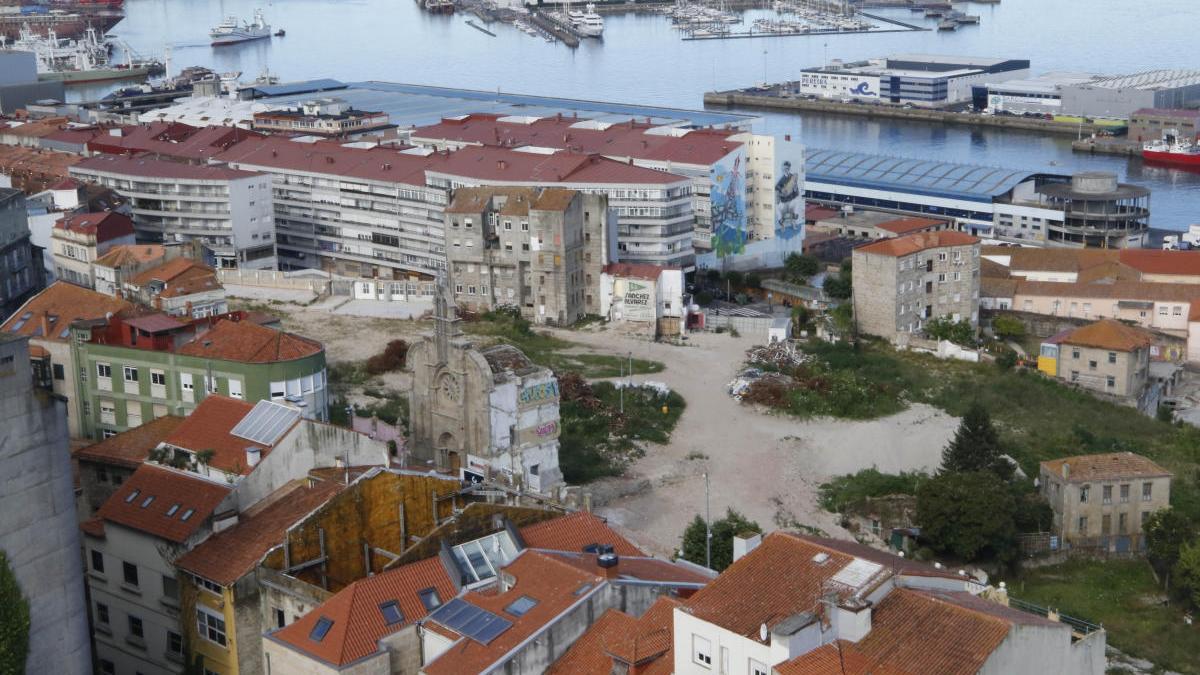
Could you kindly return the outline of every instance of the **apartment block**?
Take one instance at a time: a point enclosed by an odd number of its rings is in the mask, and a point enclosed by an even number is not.
[[[228,309],[225,290],[211,267],[185,258],[180,257],[139,273],[124,284],[124,293],[144,306],[156,308],[171,317],[200,318],[226,313]]]
[[[1068,547],[1095,548],[1105,551],[1121,553],[1144,551],[1146,543],[1142,527],[1154,512],[1169,507],[1172,474],[1145,457],[1129,452],[1077,456],[1040,462],[1039,490],[1050,504],[1054,514],[1053,530]]]
[[[50,234],[52,252],[56,277],[71,283],[89,288],[96,288],[92,264],[116,246],[135,244],[133,221],[127,216],[118,212],[70,214],[56,222]]]
[[[0,187],[0,314],[7,316],[29,298],[45,286],[45,273],[42,249],[32,244],[24,195],[20,190]]]
[[[937,317],[947,317],[955,321],[965,320],[974,325],[978,322],[980,275],[979,240],[969,235],[954,231],[935,231],[879,240],[854,249],[852,256],[855,317],[861,332],[894,340],[901,333],[919,333],[928,320]]]
[[[199,319],[175,319],[164,314],[118,315],[95,321],[78,321],[70,326],[71,348],[80,401],[80,435],[99,440],[140,425],[146,421],[169,415],[187,416],[209,395],[218,394],[252,403],[260,400],[287,401],[302,406],[305,417],[327,420],[328,397],[323,346],[315,341],[252,323],[243,313],[234,313]]]
[[[288,109],[263,111],[254,113],[251,125],[254,130],[269,133],[298,134],[340,138],[351,138],[367,134],[378,134],[389,129],[394,129],[396,125],[390,123],[389,115],[384,112],[355,110],[346,101],[333,97],[325,97],[302,102]]]
[[[609,238],[607,196],[560,189],[504,188],[481,187],[456,189],[445,213],[446,247],[455,301],[468,309],[483,311],[503,306],[519,308],[524,317],[538,324],[570,325],[585,314],[599,314],[599,278],[606,259],[604,241]]]
[[[91,267],[96,290],[106,295],[115,296],[124,291],[125,283],[139,273],[152,268],[180,254],[180,247],[168,247],[156,244],[119,245],[94,261]]]
[[[101,184],[128,198],[138,239],[147,242],[199,242],[205,248],[213,267],[224,268],[274,269],[276,265],[273,197],[270,178],[260,173],[236,170],[221,166],[198,165],[143,156],[96,155],[71,167],[71,176]]]

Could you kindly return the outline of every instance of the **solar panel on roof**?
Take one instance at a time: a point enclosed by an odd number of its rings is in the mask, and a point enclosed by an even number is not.
[[[269,401],[263,400],[258,402],[250,412],[232,429],[231,434],[250,441],[270,446],[275,444],[280,438],[301,416],[300,410]]]
[[[429,618],[444,626],[476,641],[486,645],[512,626],[512,622],[488,611],[459,599],[455,598],[433,612]]]

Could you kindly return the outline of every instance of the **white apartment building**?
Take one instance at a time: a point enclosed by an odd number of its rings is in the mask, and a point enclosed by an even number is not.
[[[268,177],[262,174],[216,166],[197,165],[146,157],[99,155],[81,161],[69,169],[72,176],[104,185],[129,199],[137,236],[141,241],[200,242],[206,250],[214,267],[223,268],[272,269],[276,268],[273,194]]]
[[[51,245],[56,278],[89,288],[96,288],[93,263],[116,246],[135,244],[133,223],[129,217],[116,211],[68,215],[56,222],[51,232]]]

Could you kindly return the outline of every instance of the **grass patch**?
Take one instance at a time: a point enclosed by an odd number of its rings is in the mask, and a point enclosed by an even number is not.
[[[513,312],[499,310],[482,314],[478,320],[463,323],[464,332],[477,336],[489,338],[494,342],[503,342],[519,348],[535,363],[548,367],[557,373],[576,372],[589,379],[619,377],[630,364],[634,374],[647,374],[660,372],[665,368],[661,362],[633,358],[631,364],[627,357],[622,355],[583,353],[567,353],[580,348],[577,344],[554,336],[546,332],[534,331],[529,322]]]
[[[1108,632],[1108,643],[1128,654],[1151,661],[1159,667],[1182,672],[1200,672],[1200,651],[1194,647],[1200,643],[1200,626],[1185,626],[1181,607],[1163,607],[1157,600],[1162,596],[1147,562],[1140,560],[1119,560],[1099,561],[1078,559],[1059,565],[1029,570],[1009,582],[1009,591],[1014,597],[1058,610],[1070,616],[1103,625]]]
[[[603,477],[620,475],[630,462],[644,455],[644,442],[666,443],[685,407],[685,400],[676,391],[663,396],[651,389],[638,387],[625,389],[623,414],[620,407],[621,392],[611,383],[605,382],[580,386],[579,378],[572,378],[574,384],[563,387],[564,398],[560,403],[560,424],[561,428],[559,461],[566,481],[571,484],[583,484]]]
[[[841,513],[846,506],[859,503],[866,499],[898,494],[915,495],[919,482],[929,478],[926,474],[915,472],[903,472],[899,474],[886,474],[871,468],[862,470],[857,473],[839,476],[819,486],[820,495],[819,502],[825,510],[835,513]]]

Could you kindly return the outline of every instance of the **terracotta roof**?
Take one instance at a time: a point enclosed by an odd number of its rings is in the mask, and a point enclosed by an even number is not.
[[[597,543],[611,545],[618,556],[646,556],[643,551],[609,527],[603,519],[588,511],[580,511],[521,528],[519,532],[526,547],[564,551],[581,551],[586,546]]]
[[[270,634],[270,638],[287,645],[327,664],[343,666],[376,653],[379,640],[425,617],[428,613],[419,595],[421,591],[434,587],[442,603],[457,595],[457,589],[437,556],[358,580],[337,593],[295,622]],[[381,611],[381,605],[395,601],[403,618],[399,623],[389,624]],[[322,640],[316,641],[311,638],[312,629],[320,619],[329,619],[333,624]]]
[[[231,434],[231,430],[255,407],[252,403],[219,395],[211,394],[206,396],[191,414],[164,440],[168,444],[197,453],[206,450],[212,450],[214,454],[209,462],[210,466],[223,471],[248,475],[253,468],[247,464],[246,449],[251,446],[261,448],[264,459],[272,448]]]
[[[1119,253],[1119,261],[1143,273],[1151,274],[1200,276],[1200,251],[1175,251],[1148,249],[1121,249]]]
[[[602,268],[604,272],[617,277],[628,278],[638,278],[653,281],[657,281],[661,273],[665,270],[678,268],[666,267],[647,263],[609,263]]]
[[[1075,456],[1040,462],[1041,467],[1051,474],[1062,477],[1064,464],[1068,467],[1067,480],[1071,482],[1085,482],[1097,480],[1110,480],[1126,478],[1172,476],[1172,474],[1146,457],[1129,452],[1113,453]]]
[[[48,189],[61,191],[78,189],[83,184],[69,177],[68,178],[64,178],[58,182],[50,186]]]
[[[162,313],[156,313],[124,319],[124,324],[152,334],[156,333],[173,331],[187,326],[188,325],[174,318]]]
[[[1081,283],[1047,282],[1018,280],[1015,294],[1042,297],[1085,297],[1124,300],[1158,301],[1163,302],[1191,302],[1200,297],[1200,284],[1162,283],[1118,280],[1110,283]]]
[[[807,204],[805,210],[805,219],[809,221],[817,221],[831,218],[839,214],[838,210],[825,207],[815,204]]]
[[[640,665],[636,672],[640,675],[668,675],[674,668],[672,637],[674,609],[682,605],[681,601],[663,595],[638,619],[615,609],[609,609],[546,671],[548,675],[608,675],[613,672],[614,657],[624,664]]]
[[[323,352],[323,346],[316,341],[279,330],[272,329],[247,321],[234,321],[223,319],[211,329],[178,348],[176,353],[191,356],[249,363],[266,363],[301,359]]]
[[[176,543],[182,543],[203,526],[208,518],[232,489],[230,485],[218,483],[186,472],[144,463],[128,478],[98,510],[96,517],[104,521],[114,523]]]
[[[260,173],[237,170],[224,166],[191,164],[146,156],[137,157],[102,154],[89,157],[74,165],[71,169],[74,175],[88,175],[92,172],[106,173],[124,176],[186,180],[215,180],[222,181],[258,177]]]
[[[791,533],[793,537],[830,549],[879,564],[898,574],[909,576],[938,577],[961,579],[959,575],[948,569],[941,569],[929,564],[898,556],[858,542],[827,537],[821,537],[799,533]]]
[[[953,231],[940,231],[911,234],[894,238],[881,239],[854,249],[854,253],[859,253],[900,257],[926,250],[945,247],[974,245],[980,242],[977,238],[961,232]]]
[[[983,276],[980,280],[980,296],[987,298],[997,298],[1012,299],[1016,291],[1018,282],[1014,279],[1002,278]]]
[[[711,581],[711,577],[687,567],[665,560],[642,556],[618,556],[617,574],[618,578],[669,583],[704,584]],[[591,574],[603,576],[606,570],[598,565],[596,554],[571,551],[554,551],[542,550],[558,559]]]
[[[906,217],[877,223],[875,227],[891,232],[898,235],[902,235],[946,226],[947,222],[943,220],[915,217]]]
[[[1076,329],[1067,334],[1062,342],[1066,344],[1127,352],[1147,347],[1153,343],[1153,338],[1150,333],[1140,328],[1134,327],[1113,319],[1103,319]]]
[[[551,556],[533,551],[524,551],[503,570],[516,581],[505,593],[470,592],[460,596],[462,600],[513,621],[511,626],[486,645],[469,638],[459,640],[422,669],[425,675],[455,675],[484,672],[517,646],[539,632],[589,592],[593,592],[603,582],[603,578],[586,573]],[[519,617],[504,611],[511,603],[521,597],[532,598],[536,603]],[[429,618],[426,625],[436,622]]]
[[[135,468],[141,465],[148,457],[149,453],[177,429],[185,421],[184,417],[168,415],[147,422],[139,426],[73,452],[75,459],[118,465]]]
[[[569,208],[571,204],[579,193],[578,191],[574,190],[558,188],[548,188],[540,191],[532,208],[535,210],[560,212]]]
[[[319,141],[315,143],[302,143],[282,137],[276,136],[258,139],[250,139],[236,144],[217,156],[218,160],[244,166],[321,174],[334,174],[349,179],[353,178],[421,187],[426,185],[424,169],[437,159],[402,153],[399,149],[379,147],[369,148],[345,147],[341,141]]]
[[[810,651],[799,657],[776,665],[773,671],[776,675],[922,675],[924,674],[898,668],[891,665],[877,664],[860,652],[854,643],[844,640],[838,640]]]
[[[543,117],[529,123],[525,121],[501,121],[500,116],[492,114],[474,114],[459,118],[444,119],[439,123],[414,129],[413,138],[513,147],[530,146],[598,153],[613,157],[630,157],[648,161],[671,162],[709,166],[743,145],[740,141],[730,140],[736,131],[712,129],[676,130],[680,135],[652,132],[653,125],[631,120],[613,124],[600,124],[565,116]]]
[[[212,268],[184,257],[177,257],[139,273],[130,279],[129,283],[136,286],[142,286],[154,281],[169,283],[182,275],[196,271],[202,271],[213,275]]]
[[[514,151],[506,148],[469,146],[447,154],[433,155],[425,173],[497,183],[524,184],[529,183],[579,185],[597,184],[664,185],[690,182],[687,177],[609,159],[599,154],[586,154],[564,151],[547,154]]]
[[[113,247],[104,255],[98,258],[93,264],[111,268],[115,268],[129,264],[148,263],[163,258],[165,254],[165,249],[162,245],[152,244],[138,244],[134,245],[121,245]]]
[[[176,567],[224,586],[229,586],[253,569],[272,548],[281,544],[288,528],[299,522],[339,492],[345,485],[335,481],[318,481],[310,487],[305,479],[291,482],[276,491],[250,509],[240,514],[237,524],[212,536],[176,560]]]
[[[481,187],[464,187],[454,190],[452,198],[445,210],[446,213],[456,213],[479,214],[490,208],[493,197],[502,196],[506,198],[505,210],[512,210],[515,205],[525,204],[524,209],[516,209],[519,213],[512,213],[508,215],[528,215],[528,204],[534,199],[536,192],[533,188],[494,187],[483,186]]]
[[[156,153],[165,156],[193,160],[210,158],[239,142],[249,139],[262,138],[262,134],[234,127],[216,126],[196,127],[176,122],[155,122],[147,124],[131,125],[112,130],[102,130],[87,141],[87,149],[92,152],[119,154]]]
[[[61,342],[68,340],[62,333],[75,321],[82,320],[103,319],[108,314],[113,314],[132,308],[130,302],[62,281],[57,281],[30,299],[10,316],[0,328],[1,331]],[[42,317],[46,318],[46,331],[43,326]]]
[[[58,220],[54,225],[55,229],[71,231],[80,234],[95,236],[97,243],[101,243],[125,236],[132,236],[134,232],[133,221],[127,216],[121,213],[111,212],[85,213],[68,216]]]

